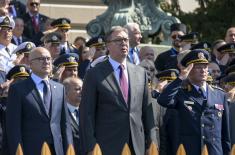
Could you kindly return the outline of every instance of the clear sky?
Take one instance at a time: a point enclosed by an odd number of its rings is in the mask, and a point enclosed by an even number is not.
[[[194,0],[179,0],[180,5],[181,9],[185,12],[193,12],[194,9],[198,7],[198,3]]]

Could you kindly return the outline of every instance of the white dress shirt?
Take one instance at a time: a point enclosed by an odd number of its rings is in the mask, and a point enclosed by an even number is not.
[[[67,104],[68,109],[72,115],[74,119],[74,121],[75,119],[79,126],[79,119],[77,119],[75,110],[78,110],[79,112],[79,107],[74,106],[68,103]]]
[[[42,100],[43,102],[43,95],[44,97],[43,93],[44,83],[43,85],[42,80],[46,80],[41,78],[40,77],[33,73],[32,72],[31,77],[34,82],[39,93]],[[49,80],[47,79],[46,79],[47,81]]]

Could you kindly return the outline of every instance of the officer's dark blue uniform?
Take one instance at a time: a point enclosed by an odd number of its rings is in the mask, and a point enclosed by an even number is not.
[[[183,144],[186,150],[186,154],[193,155],[200,155],[204,145],[207,145],[208,150],[210,155],[228,155],[230,150],[229,116],[227,100],[224,91],[219,88],[215,87],[205,84],[206,88],[206,92],[205,96],[199,93],[195,86],[191,84],[188,80],[184,81],[179,78],[170,83],[163,91],[158,98],[158,103],[163,106],[176,109],[178,112],[178,116],[180,121],[179,130],[179,143]],[[192,63],[208,63],[208,56],[204,50],[195,50],[185,55],[181,62],[182,66],[186,66]]]

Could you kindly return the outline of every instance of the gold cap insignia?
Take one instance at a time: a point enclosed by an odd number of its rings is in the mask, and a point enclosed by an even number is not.
[[[20,67],[20,72],[26,72],[25,67]]]
[[[220,112],[218,112],[218,117],[222,117],[222,113]]]
[[[75,62],[75,57],[71,56],[68,58],[69,62]]]
[[[207,43],[204,43],[203,47],[206,49],[207,47],[208,49],[208,47]]]
[[[198,58],[201,59],[205,59],[205,57],[203,53],[201,52],[199,53],[198,54]]]
[[[196,39],[197,37],[195,33],[193,36],[193,39]]]

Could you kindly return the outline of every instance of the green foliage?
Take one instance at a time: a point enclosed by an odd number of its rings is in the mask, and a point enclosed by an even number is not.
[[[170,7],[165,8],[161,8],[164,10],[171,13],[175,16],[180,19],[182,23],[184,23],[188,26],[189,30],[190,31],[194,31],[199,32],[201,37],[201,41],[206,41],[212,42],[217,39],[224,39],[225,34],[227,29],[232,26],[235,26],[235,0],[197,0],[201,8],[197,8],[194,12],[188,13],[183,12],[177,5],[176,8],[180,10],[176,11],[174,4],[176,3],[171,3]]]

